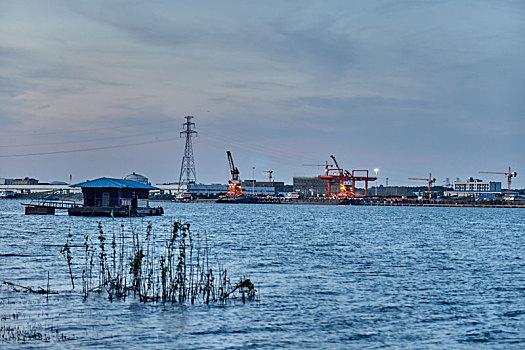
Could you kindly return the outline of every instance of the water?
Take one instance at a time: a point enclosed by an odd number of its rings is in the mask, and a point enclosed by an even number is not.
[[[525,345],[525,213],[522,209],[472,208],[377,207],[198,204],[164,204],[166,216],[132,220],[137,227],[151,221],[157,235],[168,231],[174,219],[190,222],[195,233],[206,231],[213,249],[235,278],[246,275],[260,288],[261,302],[233,302],[227,305],[202,305],[142,304],[132,298],[110,302],[104,294],[91,296],[84,302],[80,292],[71,292],[67,264],[60,252],[70,227],[74,237],[74,271],[80,269],[83,236],[87,233],[96,237],[98,220],[110,229],[113,221],[108,218],[81,218],[64,215],[48,216],[25,216],[19,201],[3,200],[0,204],[0,280],[33,287],[46,287],[48,271],[51,288],[61,293],[49,296],[15,292],[7,286],[0,286],[0,324],[34,326],[51,339],[47,342],[32,340],[25,343],[0,341],[0,347],[117,348],[275,349],[412,348],[523,349]],[[118,226],[122,221],[129,225],[129,219],[115,219]],[[10,318],[13,313],[19,314],[16,320]]]

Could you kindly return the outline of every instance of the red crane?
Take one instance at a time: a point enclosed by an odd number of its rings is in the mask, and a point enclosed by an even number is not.
[[[490,174],[495,174],[506,175],[507,177],[508,186],[507,201],[510,205],[511,196],[510,195],[511,189],[511,185],[512,177],[516,177],[517,176],[517,172],[511,172],[511,168],[509,165],[508,172],[493,172],[483,171],[479,171],[479,173]]]
[[[429,178],[409,178],[407,179],[411,180],[428,181],[428,199],[431,200],[432,192],[432,184],[436,182],[436,178],[432,178],[431,173],[429,173]]]
[[[353,170],[350,172],[340,167],[335,158],[335,156],[331,155],[332,160],[334,161],[335,167],[333,167],[326,162],[325,171],[325,175],[318,176],[318,178],[325,179],[327,180],[328,196],[341,198],[358,197],[362,197],[367,196],[368,182],[377,180],[377,177],[368,177],[368,170]],[[365,195],[355,195],[355,185],[356,181],[365,181]],[[339,183],[340,191],[337,195],[331,193],[331,186],[332,182]],[[364,173],[362,176],[357,176],[358,171]]]
[[[235,167],[234,163],[233,158],[230,151],[226,151],[227,154],[229,165],[231,176],[231,180],[229,180],[229,188],[228,192],[222,197],[238,197],[242,195],[244,195],[244,191],[241,186],[240,183],[241,183],[239,177],[239,170]]]

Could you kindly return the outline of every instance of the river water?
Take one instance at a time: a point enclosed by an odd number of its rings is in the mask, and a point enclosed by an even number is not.
[[[0,335],[40,333],[43,339],[0,339],[0,348],[114,348],[275,349],[412,348],[525,349],[525,213],[523,209],[394,207],[162,203],[166,213],[163,217],[123,219],[70,217],[62,213],[52,216],[24,216],[20,200],[0,200],[0,282],[7,281],[34,288],[46,287],[48,272],[50,289],[59,292],[50,296],[19,292],[4,284],[0,286]],[[103,294],[90,296],[84,301],[78,287],[72,292],[66,261],[60,251],[70,230],[73,236],[73,271],[81,269],[81,243],[85,234],[96,236],[99,220],[106,230],[117,224],[144,226],[150,221],[157,236],[168,232],[174,220],[189,222],[194,232],[206,233],[212,249],[232,275],[249,277],[260,291],[260,300],[245,303],[234,301],[225,305],[184,305],[140,302],[132,298],[111,301]]]

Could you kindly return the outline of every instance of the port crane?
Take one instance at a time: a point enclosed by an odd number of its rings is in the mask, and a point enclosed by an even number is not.
[[[427,178],[407,178],[410,180],[427,181],[428,183],[428,199],[431,200],[432,192],[432,184],[436,182],[436,179],[431,177],[433,176],[429,172],[429,177]]]
[[[244,190],[242,189],[240,180],[239,175],[239,170],[235,167],[234,163],[233,158],[230,151],[226,151],[227,154],[229,165],[231,176],[231,180],[229,180],[229,188],[228,192],[222,197],[238,197],[244,195]]]
[[[516,177],[517,176],[517,172],[511,172],[511,168],[509,165],[508,172],[497,172],[483,171],[479,171],[479,173],[488,174],[496,174],[503,175],[507,176],[508,187],[507,192],[507,201],[510,205],[511,196],[510,195],[511,189],[511,185],[512,177]]]
[[[268,173],[269,181],[270,183],[274,182],[272,181],[273,177],[273,170],[265,170],[264,173]]]
[[[333,160],[335,167],[326,162],[325,169],[325,175],[318,176],[318,178],[325,179],[327,180],[327,191],[329,197],[345,198],[360,197],[367,196],[368,182],[377,180],[377,177],[370,177],[367,170],[353,170],[350,172],[340,167],[334,155],[329,156]],[[365,195],[355,195],[355,185],[356,181],[365,181]],[[340,191],[337,195],[331,193],[331,184],[333,183],[339,183]],[[357,174],[362,173],[362,176]]]

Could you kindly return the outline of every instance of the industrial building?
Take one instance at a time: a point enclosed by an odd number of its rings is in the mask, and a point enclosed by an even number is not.
[[[253,188],[255,194],[265,194],[270,195],[283,194],[293,191],[293,185],[287,185],[283,182],[275,181],[269,182],[271,181],[261,181],[261,182],[254,180],[244,180],[241,185],[247,193],[251,193]]]
[[[142,175],[132,172],[132,174],[130,174],[124,177],[125,180],[128,180],[138,182],[146,185],[150,185],[149,179],[146,177]]]
[[[13,183],[13,179],[1,178],[0,179],[0,185],[12,185]]]
[[[303,197],[316,197],[326,195],[328,192],[327,180],[316,177],[293,177],[293,192],[297,192]],[[332,190],[332,193],[337,194],[339,190],[336,185]]]
[[[453,191],[445,191],[444,194],[445,197],[470,197],[478,199],[487,199],[494,198],[501,195],[502,191],[501,182],[485,181],[478,179],[474,179],[473,177],[469,177],[465,182],[457,181],[453,183]]]
[[[12,181],[12,185],[38,185],[39,181],[38,180],[33,178],[25,177],[26,178],[17,179],[13,179]]]
[[[207,196],[211,197],[220,195],[226,193],[228,190],[228,185],[218,184],[186,184],[168,183],[166,184],[156,184],[157,190],[152,190],[151,193],[154,194],[165,194],[176,195],[182,192],[186,192],[192,195],[193,197],[198,196]]]

